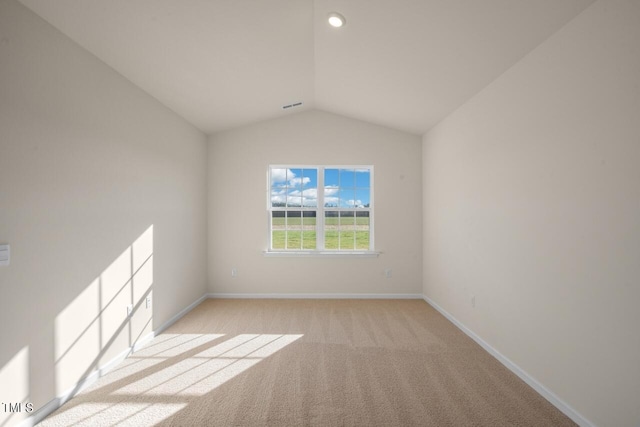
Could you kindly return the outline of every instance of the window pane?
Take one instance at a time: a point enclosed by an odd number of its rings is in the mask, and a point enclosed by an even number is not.
[[[303,241],[302,243],[303,249],[312,250],[316,249],[316,232],[315,230],[313,231],[303,231]]]
[[[370,245],[369,246],[370,232],[370,213],[367,211],[357,211],[356,214],[356,245],[355,249],[360,250],[368,250]]]
[[[370,215],[369,211],[357,211],[356,214],[356,223],[357,225],[362,227],[363,226],[369,227],[369,223]]]
[[[301,242],[302,244],[302,232],[300,231],[293,231],[289,230],[287,231],[286,242],[286,249],[301,249],[302,247]]]
[[[356,203],[354,203],[354,207],[359,208],[371,207],[370,206],[370,190],[368,189],[357,189],[355,192],[355,197]]]
[[[271,188],[278,187],[283,187],[287,180],[287,169],[279,168],[271,168],[270,170]]]
[[[305,230],[315,230],[316,222],[316,211],[304,211],[302,212],[303,216],[303,224],[305,228]]]
[[[285,216],[286,212],[284,211],[272,211],[271,214],[272,218],[271,219],[272,229],[275,230],[283,230],[285,227]]]
[[[297,168],[293,168],[288,170],[287,178],[287,182],[290,189],[295,190],[301,191],[302,187],[303,177],[303,173],[302,169]]]
[[[324,226],[325,234],[325,249],[339,249],[338,239],[339,240],[338,228],[339,229],[339,211],[325,211],[325,222]]]
[[[356,234],[356,249],[359,250],[368,250],[370,245],[369,238],[369,231],[357,231]]]
[[[287,169],[277,168],[270,168],[270,176],[271,184],[270,188],[271,198],[271,205],[274,207],[282,207],[286,205],[286,185]]]
[[[330,250],[339,248],[338,241],[338,231],[336,230],[326,230],[325,233],[325,249]]]
[[[354,249],[354,242],[355,232],[353,231],[345,231],[341,230],[340,232],[339,241],[339,245],[340,249]]]
[[[338,225],[339,221],[338,222],[339,212],[337,211],[326,211],[325,214],[325,228],[328,227],[336,229]]]
[[[355,192],[353,188],[347,189],[341,188],[339,192],[339,199],[340,197],[339,207],[344,208],[353,208],[355,201]]]
[[[272,207],[313,207],[317,206],[317,178],[318,170],[314,168],[305,169],[301,168],[270,168],[270,195]]]
[[[354,249],[354,243],[356,227],[356,220],[354,211],[340,211],[339,246],[340,249]]]
[[[316,211],[303,211],[302,224],[303,233],[302,236],[303,239],[302,244],[302,249],[316,249]]]
[[[271,211],[272,249],[283,249],[294,250],[299,249],[316,250],[316,211]]]
[[[273,230],[272,233],[272,249],[285,249],[285,240],[286,232],[283,230]]]
[[[339,170],[337,169],[332,169],[328,168],[324,170],[324,182],[325,186],[339,187]]]
[[[286,216],[287,220],[286,225],[287,230],[302,230],[302,211],[287,211]]]
[[[271,192],[271,201],[272,207],[282,207],[286,206],[286,195],[285,190],[276,190],[272,189]]]
[[[341,231],[342,230],[353,230],[354,228],[355,216],[353,211],[341,211],[340,214],[340,220],[339,222]]]
[[[358,169],[356,172],[355,176],[356,182],[356,187],[361,188],[369,188],[370,186],[370,170],[366,169]]]
[[[282,207],[286,206],[288,190],[289,180],[293,175],[290,169],[282,168],[271,168],[270,172],[271,182],[271,203],[273,207]]]
[[[301,249],[301,211],[286,211],[286,249]]]
[[[302,205],[302,194],[300,190],[295,190],[291,191],[291,189],[289,193],[287,196],[287,206],[290,207],[301,207]]]
[[[302,206],[309,207],[316,207],[318,194],[317,193],[317,169],[304,169],[302,175]]]
[[[353,169],[341,169],[340,172],[340,187],[345,188],[351,188],[355,187],[355,173]]]
[[[338,207],[339,201],[339,187],[335,186],[325,186],[324,191],[324,207]]]

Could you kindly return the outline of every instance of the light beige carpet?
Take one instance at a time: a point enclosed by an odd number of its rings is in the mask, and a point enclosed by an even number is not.
[[[427,304],[419,300],[207,300],[137,353],[43,421],[42,426],[95,425],[253,426],[257,425],[290,426],[304,425],[339,426],[560,426],[575,424]]]

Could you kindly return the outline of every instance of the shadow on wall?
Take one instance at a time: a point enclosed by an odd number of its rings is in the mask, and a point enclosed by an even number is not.
[[[63,400],[77,392],[82,386],[84,380],[102,368],[110,361],[135,347],[136,343],[152,331],[153,311],[151,301],[153,281],[153,224],[143,233],[70,303],[56,316],[54,328],[55,395]],[[28,346],[21,349],[0,371],[0,402],[7,405],[6,409],[0,406],[0,427],[8,427],[14,425],[39,408],[30,407],[30,389],[29,350]]]

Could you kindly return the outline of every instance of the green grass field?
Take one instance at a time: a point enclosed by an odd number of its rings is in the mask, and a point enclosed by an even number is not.
[[[290,226],[295,225],[303,225],[316,226],[316,217],[291,217],[287,218],[281,217],[272,217],[272,226],[285,226],[285,224]],[[325,217],[325,225],[355,225],[369,225],[369,217],[344,217],[340,218],[336,217]]]
[[[369,232],[370,218],[363,216],[345,216],[343,217],[325,217],[324,221],[325,229],[325,250],[369,250]],[[316,217],[272,217],[272,249],[304,249],[311,250],[316,249]]]
[[[369,250],[369,231],[352,231],[332,230],[330,231],[325,231],[325,249],[330,250],[342,250],[346,249]],[[311,250],[316,249],[316,231],[280,230],[271,232],[273,233],[272,239],[273,249],[306,249]]]

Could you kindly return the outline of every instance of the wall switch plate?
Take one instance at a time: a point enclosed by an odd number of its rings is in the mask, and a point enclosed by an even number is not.
[[[6,244],[2,244],[1,246],[0,244],[0,266],[5,266],[10,264],[10,245]]]
[[[128,305],[127,308],[127,316],[130,317],[132,316],[133,310],[133,305]]]
[[[232,277],[236,277],[238,276],[238,272],[236,268],[232,268],[231,271],[231,275]]]

